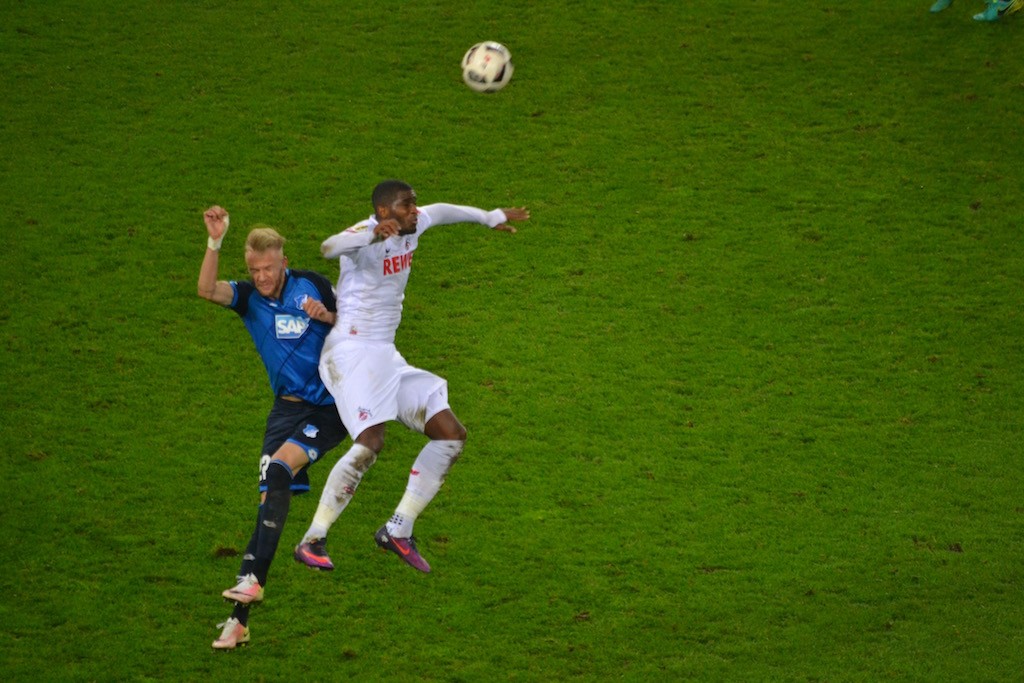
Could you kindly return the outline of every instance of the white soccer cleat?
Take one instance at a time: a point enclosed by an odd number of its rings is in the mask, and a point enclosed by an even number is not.
[[[264,596],[264,591],[254,574],[250,573],[241,579],[237,585],[222,592],[222,596],[227,599],[245,605],[262,601]]]
[[[211,644],[213,648],[222,650],[233,649],[239,646],[248,644],[250,640],[250,629],[246,626],[242,626],[236,618],[232,617],[217,627],[223,627],[220,637]]]

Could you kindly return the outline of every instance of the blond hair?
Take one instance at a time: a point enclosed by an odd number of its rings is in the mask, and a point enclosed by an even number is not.
[[[274,228],[262,224],[258,224],[251,230],[246,239],[245,248],[247,252],[263,252],[271,250],[282,250],[286,240]]]

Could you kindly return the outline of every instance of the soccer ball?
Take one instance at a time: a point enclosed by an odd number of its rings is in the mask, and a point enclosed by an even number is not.
[[[466,53],[462,60],[463,81],[472,89],[478,92],[495,92],[503,88],[510,81],[514,69],[509,50],[501,44],[493,41],[485,41],[472,46]]]

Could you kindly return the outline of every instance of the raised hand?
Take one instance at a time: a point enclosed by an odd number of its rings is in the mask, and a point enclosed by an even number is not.
[[[224,208],[215,205],[209,208],[203,215],[210,237],[216,240],[222,238],[228,229],[229,221],[229,217],[228,213]]]

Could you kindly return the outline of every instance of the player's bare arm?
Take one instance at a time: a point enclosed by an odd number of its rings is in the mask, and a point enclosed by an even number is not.
[[[213,206],[206,210],[203,215],[209,236],[206,253],[201,268],[197,288],[198,296],[223,306],[227,306],[232,302],[234,294],[229,282],[217,280],[220,246],[228,228],[229,220],[227,211],[219,206]]]
[[[315,299],[307,299],[302,305],[303,310],[313,319],[326,323],[333,326],[336,321],[336,314],[328,310],[324,304],[320,301]]]

